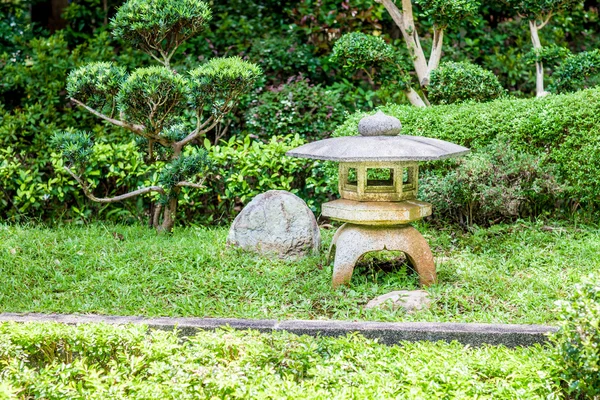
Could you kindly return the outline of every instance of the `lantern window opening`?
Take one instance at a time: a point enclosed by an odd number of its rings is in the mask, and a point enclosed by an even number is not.
[[[357,170],[356,168],[348,168],[347,171],[347,176],[346,183],[350,185],[356,186],[358,181],[358,177]]]
[[[394,187],[394,170],[391,168],[367,168],[367,187],[375,187],[373,186],[382,187]]]

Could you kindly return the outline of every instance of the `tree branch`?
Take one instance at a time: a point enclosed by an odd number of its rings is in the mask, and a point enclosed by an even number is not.
[[[410,103],[415,106],[420,107],[426,107],[427,105],[424,101],[419,95],[413,88],[409,88],[405,90],[405,93]]]
[[[420,39],[415,26],[411,0],[402,0],[402,12],[392,0],[375,0],[383,5],[389,13],[396,24],[400,29],[407,47],[412,58],[415,71],[419,80],[421,86],[425,86],[428,82],[428,70],[427,61],[420,43]]]
[[[119,202],[140,195],[153,192],[157,192],[162,194],[166,194],[162,187],[156,186],[147,187],[121,195],[115,197],[109,198],[99,198],[93,195],[89,189],[88,185],[67,166],[64,167],[73,178],[79,183],[83,190],[85,195],[91,200],[96,202],[103,203],[110,203]]]
[[[429,84],[431,72],[436,69],[439,65],[441,58],[442,54],[442,50],[444,35],[444,29],[434,24],[434,32],[431,53],[429,60],[426,81],[423,85],[427,85]]]
[[[177,183],[176,187],[190,187],[194,188],[199,189],[205,188],[204,184],[203,186],[204,178],[201,183],[195,183],[184,181]]]
[[[193,131],[186,137],[180,141],[174,144],[174,148],[175,147],[181,148],[191,141],[195,139],[201,134],[203,134],[209,131],[215,127],[219,123],[220,119],[218,118],[216,119],[212,116],[206,121],[198,128]],[[206,128],[206,126],[211,119],[214,119],[213,123]]]
[[[550,11],[544,22],[543,22],[539,25],[537,25],[537,28],[538,30],[541,29],[546,26],[546,25],[550,20],[553,15],[553,13],[554,12]]]
[[[101,113],[81,102],[73,98],[69,99],[76,104],[84,108],[91,113],[104,120],[113,124],[114,125],[128,129],[134,132],[139,134],[143,134],[145,127],[142,125],[133,124],[123,121],[112,118],[105,115]]]

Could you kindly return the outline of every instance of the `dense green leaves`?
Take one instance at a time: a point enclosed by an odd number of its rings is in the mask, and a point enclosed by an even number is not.
[[[168,66],[170,59],[178,47],[188,39],[202,30],[211,17],[210,7],[204,1],[196,0],[128,0],[119,9],[111,24],[114,35],[124,40],[129,44],[140,48]]]
[[[600,395],[600,282],[597,275],[591,275],[580,284],[575,287],[575,291],[569,300],[557,302],[561,329],[557,334],[553,335],[552,340],[556,346],[554,357],[559,380],[567,394],[573,398],[597,399]]]
[[[279,135],[294,135],[298,134],[309,141],[322,139],[330,135],[337,125],[343,122],[344,108],[339,101],[339,94],[318,85],[313,85],[306,80],[300,79],[293,82],[270,89],[261,94],[248,110],[246,114],[247,128],[249,132],[257,136],[267,138]]]
[[[341,65],[343,69],[353,73],[358,70],[364,70],[369,71],[372,67],[379,68],[394,61],[394,49],[384,41],[381,37],[365,34],[358,32],[353,32],[343,36],[335,42],[331,59]]]
[[[151,330],[146,327],[94,325],[69,326],[33,324],[23,325],[5,323],[0,326],[0,362],[5,367],[0,378],[0,397],[13,398],[92,399],[122,398],[133,399],[294,399],[373,399],[388,398],[425,399],[476,399],[492,397],[496,399],[543,399],[554,395],[545,370],[549,351],[539,346],[517,349],[488,346],[473,348],[456,343],[405,343],[395,346],[386,346],[358,335],[316,338],[280,332],[265,334],[254,331],[237,332],[229,329],[200,332],[193,337],[179,338],[177,333]]]
[[[550,13],[555,13],[574,6],[575,4],[580,3],[580,0],[502,0],[510,6],[520,15],[528,19],[533,20],[540,18],[544,18],[544,16]]]
[[[554,80],[553,84],[548,88],[551,92],[562,93],[571,92],[596,86],[600,84],[600,50],[593,50],[595,51],[584,52],[568,57],[557,69],[553,75]]]
[[[159,174],[158,181],[160,185],[168,191],[172,190],[178,183],[188,181],[194,181],[195,176],[204,170],[210,163],[206,150],[202,149],[198,149],[193,155],[183,155],[173,160],[164,167]]]
[[[544,162],[543,157],[516,151],[508,140],[501,140],[477,150],[465,157],[448,163],[446,168],[427,173],[420,181],[419,198],[432,204],[436,218],[468,225],[476,224],[482,226],[494,223],[539,215],[543,211],[551,209],[562,197],[564,186],[558,183],[554,174],[555,166]]]
[[[191,88],[191,95],[192,101],[196,108],[201,109],[206,105],[212,106],[212,112],[219,117],[224,113],[228,112],[238,101],[240,96],[250,91],[254,86],[261,73],[261,69],[257,65],[243,60],[239,57],[229,57],[227,58],[218,58],[212,59],[206,63],[190,72]]]
[[[75,70],[71,71],[67,79],[67,89],[69,96],[89,106],[112,117],[116,111],[116,97],[120,89],[122,84],[127,79],[127,74],[124,68],[116,66],[110,62],[94,62],[86,65]]]
[[[481,4],[481,0],[415,0],[415,4],[421,7],[422,13],[433,20],[435,24],[441,27],[445,27],[451,25],[456,25],[462,21],[473,17],[478,11]]]
[[[59,132],[54,135],[52,139],[53,145],[55,147],[60,151],[64,158],[68,160],[70,164],[77,163],[83,163],[87,162],[92,153],[93,145],[90,134],[85,132]]]
[[[428,87],[428,97],[431,102],[437,104],[447,104],[458,103],[467,101],[484,102],[493,100],[498,98],[505,94],[505,90],[501,86],[496,76],[490,71],[488,71],[477,65],[466,62],[445,62],[431,73],[431,81]]]
[[[144,125],[147,131],[157,134],[178,117],[186,105],[189,81],[173,71],[164,67],[149,67],[135,70],[122,85],[117,97],[119,109],[123,112],[129,122]]]

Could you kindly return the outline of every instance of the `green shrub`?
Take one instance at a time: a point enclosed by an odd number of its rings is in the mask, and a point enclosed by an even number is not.
[[[420,199],[433,203],[434,216],[466,225],[485,225],[514,219],[519,217],[534,216],[541,211],[553,209],[564,189],[557,182],[553,174],[554,166],[543,163],[542,157],[515,151],[509,143],[499,140],[462,158],[446,163],[447,169],[431,171],[420,180]]]
[[[477,65],[466,62],[444,62],[436,69],[431,72],[431,81],[428,87],[428,97],[431,102],[435,104],[450,104],[468,101],[485,102],[496,99],[504,95],[505,91],[500,84],[497,77],[490,71],[488,71]]]
[[[494,142],[509,142],[515,151],[537,156],[542,155],[542,168],[547,163],[556,165],[555,176],[559,184],[566,187],[564,195],[570,202],[565,204],[574,208],[583,207],[587,211],[597,210],[600,205],[600,176],[596,173],[600,168],[600,89],[591,89],[572,94],[551,96],[539,99],[502,99],[487,103],[441,105],[419,110],[408,106],[390,105],[380,109],[400,119],[403,125],[403,134],[432,137],[460,144],[476,150]],[[356,113],[351,116],[334,132],[334,136],[356,135],[358,122],[366,113]]]
[[[595,51],[584,52],[568,57],[559,67],[552,76],[554,80],[553,84],[549,88],[550,92],[561,93],[571,92],[596,86],[600,84],[600,50],[593,50]]]
[[[275,136],[298,135],[310,141],[328,137],[335,128],[343,121],[344,113],[344,107],[339,103],[338,94],[318,85],[311,85],[309,81],[301,78],[297,78],[277,87],[270,88],[259,96],[257,100],[253,102],[246,115],[247,127],[248,132],[262,138],[269,138]]]
[[[305,143],[298,135],[293,136],[273,136],[265,143],[258,141],[253,141],[248,135],[243,139],[232,139],[217,146],[209,146],[209,154],[213,164],[213,174],[207,184],[210,188],[213,195],[219,197],[219,202],[224,202],[226,212],[231,216],[235,206],[242,206],[248,203],[255,196],[269,190],[286,190],[296,194],[305,200],[313,210],[318,210],[323,202],[327,201],[329,195],[336,194],[330,192],[328,187],[329,177],[325,170],[326,165],[313,160],[285,157],[286,152]]]
[[[540,346],[517,349],[490,346],[472,348],[456,343],[405,343],[395,346],[387,346],[359,335],[315,338],[306,335],[301,337],[285,332],[264,333],[226,329],[199,332],[193,337],[181,338],[174,332],[152,331],[145,327],[94,325],[64,326],[56,324],[26,324],[2,323],[0,327],[0,392],[8,398],[81,399],[241,399],[258,398],[281,399],[308,399],[449,398],[473,399],[494,397],[500,399],[527,399],[550,398],[554,395],[546,383],[545,365],[548,352]]]
[[[270,80],[281,82],[289,77],[301,74],[313,78],[317,75],[317,71],[321,63],[319,58],[313,55],[313,50],[309,44],[301,42],[295,35],[287,35],[283,37],[273,37],[256,39],[252,42],[252,46],[248,54],[249,60],[258,64]]]
[[[358,70],[369,70],[372,68],[381,68],[383,65],[391,63],[395,59],[394,49],[380,37],[357,32],[353,32],[345,35],[335,42],[331,57],[332,61],[340,63],[343,69],[353,73]]]
[[[575,292],[568,301],[557,302],[560,319],[560,330],[550,338],[555,345],[554,358],[560,383],[569,398],[584,399],[600,399],[600,282],[597,276],[591,276],[575,287]]]

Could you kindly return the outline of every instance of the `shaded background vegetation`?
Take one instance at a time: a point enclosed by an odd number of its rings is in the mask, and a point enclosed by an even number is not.
[[[207,189],[201,195],[187,196],[181,212],[190,222],[215,223],[228,220],[254,195],[272,187],[296,191],[317,211],[320,202],[328,199],[331,178],[326,166],[308,161],[284,159],[281,154],[304,139],[313,140],[333,131],[348,113],[370,110],[385,103],[406,103],[401,94],[372,85],[365,75],[344,76],[330,58],[332,46],[342,34],[357,31],[383,36],[386,41],[400,48],[400,32],[382,6],[371,0],[271,1],[236,1],[210,1],[214,16],[209,30],[191,40],[175,58],[173,64],[182,70],[197,66],[210,57],[238,55],[260,64],[265,72],[264,79],[236,110],[207,137],[206,145],[217,162],[215,169],[207,171]],[[49,139],[56,130],[78,127],[94,132],[99,144],[88,168],[87,179],[95,185],[97,196],[116,195],[143,184],[148,174],[130,145],[116,145],[128,137],[124,131],[104,125],[93,117],[73,107],[66,98],[65,81],[69,71],[88,62],[113,60],[130,69],[151,64],[147,56],[120,43],[109,35],[106,25],[122,2],[113,0],[35,1],[10,0],[0,5],[0,210],[0,218],[11,221],[38,220],[84,221],[95,218],[143,221],[150,198],[104,206],[89,203],[71,179],[62,171],[60,158],[50,148]],[[512,97],[533,97],[535,90],[534,68],[525,61],[531,49],[528,27],[502,2],[484,0],[475,22],[446,31],[443,61],[470,61],[494,72]],[[541,32],[543,41],[566,47],[575,53],[600,49],[599,1],[582,1],[574,11],[554,16],[549,26]],[[423,44],[427,53],[432,38],[424,36]],[[427,18],[418,21],[427,27]],[[593,112],[593,106],[581,112]]]

